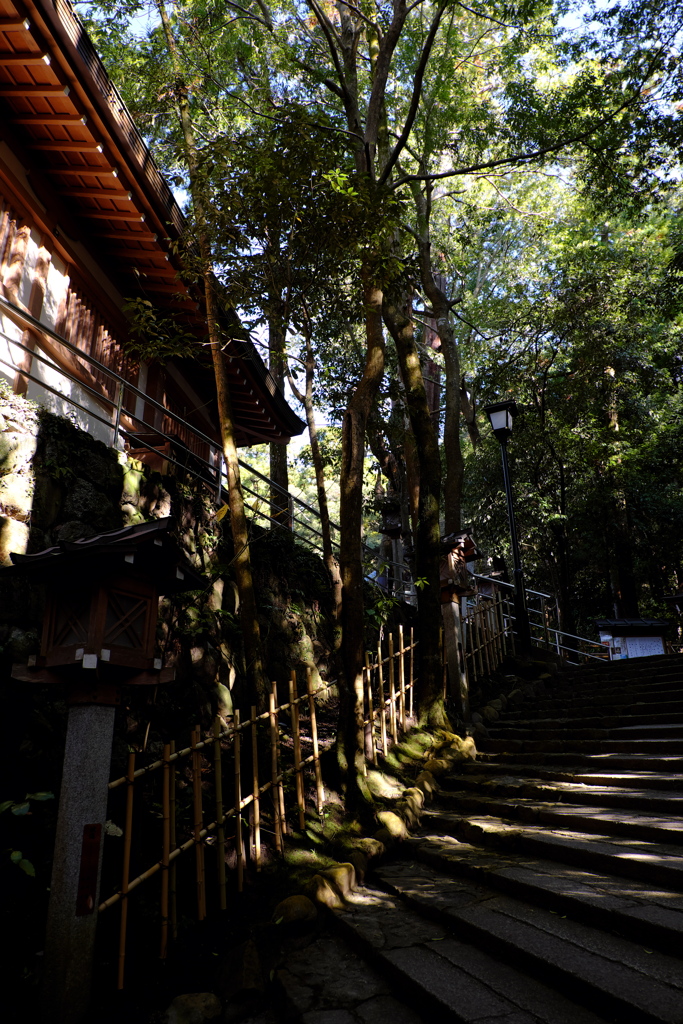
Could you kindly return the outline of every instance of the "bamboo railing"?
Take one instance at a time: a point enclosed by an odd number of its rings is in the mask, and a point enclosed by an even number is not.
[[[259,714],[252,705],[249,719],[242,721],[237,708],[229,725],[217,715],[210,730],[203,734],[198,724],[192,728],[188,746],[164,743],[162,757],[148,764],[136,766],[141,755],[129,752],[126,773],[108,783],[110,793],[125,787],[119,889],[99,903],[99,915],[119,907],[117,987],[125,986],[129,901],[139,887],[159,875],[159,957],[165,959],[178,930],[178,899],[193,900],[197,921],[205,920],[212,907],[224,911],[228,904],[228,852],[235,867],[230,871],[233,888],[242,893],[248,868],[258,875],[264,863],[264,844],[276,855],[283,853],[287,833],[306,828],[306,813],[322,814],[325,800],[316,699],[336,685],[334,680],[314,690],[311,669],[306,670],[306,692],[298,696],[296,671],[290,674],[288,701],[278,704],[276,683],[272,684],[267,711]],[[370,741],[366,745],[368,760],[377,764],[378,753],[386,754],[413,717],[415,650],[412,628],[407,645],[400,626],[396,637],[389,635],[383,652],[381,644],[374,655],[367,654],[363,678]],[[145,783],[147,805],[159,806],[159,859],[131,878],[136,787]],[[177,874],[179,858],[194,849],[194,870]],[[183,789],[186,807],[180,810],[179,787]]]

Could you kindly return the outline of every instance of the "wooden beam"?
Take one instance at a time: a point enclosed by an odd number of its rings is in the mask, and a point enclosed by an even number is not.
[[[96,229],[94,232],[97,238],[109,241],[122,241],[126,242],[130,241],[151,242],[157,242],[159,237],[155,234],[129,231],[127,232],[102,231]]]
[[[50,112],[42,114],[19,114],[8,118],[8,122],[15,125],[40,125],[44,124],[48,125],[86,125],[87,117],[76,114],[63,114]]]
[[[80,167],[73,165],[65,165],[61,166],[49,166],[45,168],[46,172],[67,175],[77,175],[85,177],[98,177],[111,176],[118,179],[118,174],[116,168],[104,167],[95,167],[92,165],[83,165]]]
[[[106,211],[98,209],[83,208],[77,213],[80,218],[100,219],[116,221],[141,222],[145,220],[145,215],[134,211],[125,213],[114,211]]]
[[[33,140],[25,144],[30,149],[44,151],[67,152],[94,152],[103,153],[102,145],[93,141],[84,140],[83,142],[46,140],[43,141]]]
[[[94,188],[86,189],[80,189],[67,186],[63,186],[57,190],[62,194],[70,198],[76,199],[83,198],[108,199],[119,201],[132,201],[132,193],[123,191],[119,192],[112,189],[102,189],[98,190]]]
[[[33,52],[16,52],[10,53],[2,53],[0,59],[4,67],[14,66],[37,65],[42,65],[49,66],[51,62],[49,55]]]
[[[0,18],[0,32],[4,33],[18,31],[29,31],[31,26],[30,21],[26,18],[16,17],[4,17]]]
[[[10,84],[4,83],[0,85],[0,97],[22,97],[45,96],[68,96],[70,91],[69,86],[58,84]]]

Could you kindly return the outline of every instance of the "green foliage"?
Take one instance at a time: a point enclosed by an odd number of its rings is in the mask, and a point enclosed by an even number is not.
[[[139,297],[126,299],[123,308],[131,324],[130,333],[131,339],[128,343],[128,350],[146,361],[157,361],[163,364],[171,357],[192,357],[197,355],[197,339],[195,334],[184,325],[180,316],[174,317],[162,312],[147,299]]]

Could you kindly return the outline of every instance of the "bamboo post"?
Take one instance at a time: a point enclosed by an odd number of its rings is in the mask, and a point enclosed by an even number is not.
[[[201,778],[201,755],[197,749],[200,733],[200,728],[197,724],[192,731],[191,737],[192,757],[193,820],[193,829],[195,848],[196,882],[197,898],[197,914],[199,922],[205,919],[206,913],[204,867],[204,847],[201,840],[201,834],[203,823],[203,816]]]
[[[176,776],[175,761],[170,766],[169,791],[169,809],[170,813],[169,831],[170,851],[176,850]],[[169,870],[169,892],[171,935],[173,939],[177,939],[177,867],[175,859],[171,864]],[[170,755],[175,754],[175,741],[170,742]]]
[[[279,854],[283,852],[282,828],[282,821],[280,811],[280,801],[279,794],[280,784],[278,780],[278,726],[275,708],[275,695],[272,691],[269,695],[269,712],[271,755],[271,782],[273,809],[273,818],[276,848]]]
[[[446,642],[445,631],[442,626],[440,633],[440,639],[439,639],[441,659],[442,675],[442,695],[445,701],[448,694],[448,661],[447,652],[448,650]]]
[[[396,705],[395,678],[394,653],[393,636],[390,632],[388,635],[388,647],[389,653],[388,657],[389,667],[389,688],[391,729],[393,741],[395,744],[398,739],[397,712]]]
[[[219,896],[219,906],[221,910],[227,910],[226,885],[224,808],[222,786],[222,753],[220,740],[221,726],[221,719],[217,715],[214,720],[213,730],[214,736],[214,773],[215,779],[214,783],[217,829],[217,861]]]
[[[325,798],[319,752],[317,724],[317,717],[313,685],[312,671],[310,667],[307,668],[307,687],[309,706],[310,724],[313,747],[313,758],[316,786],[316,801],[318,813],[322,814]]]
[[[491,675],[492,663],[490,656],[490,640],[488,626],[488,620],[487,613],[488,609],[485,603],[480,610],[480,617],[483,641],[483,656],[487,674]]]
[[[368,738],[370,747],[369,756],[375,766],[377,763],[377,752],[375,738],[375,716],[372,689],[372,681],[369,654],[366,650],[365,655],[365,675],[367,687],[368,713],[368,728],[369,736],[366,735],[366,759],[368,756]]]
[[[166,959],[168,950],[169,912],[169,867],[171,824],[170,799],[170,775],[171,771],[170,752],[170,744],[165,744],[163,748],[162,808],[162,862],[161,885],[161,920],[160,959]]]
[[[484,675],[484,663],[482,647],[482,632],[480,622],[480,610],[478,606],[474,610],[473,625],[475,625],[476,635],[478,668],[480,677]]]
[[[135,752],[129,752],[127,764],[127,785],[124,830],[124,844],[121,891],[122,895],[119,940],[117,989],[122,990],[124,986],[128,908],[128,888],[130,876],[130,864],[132,837],[132,824],[135,771]]]
[[[299,726],[299,710],[297,700],[296,672],[292,670],[289,684],[290,694],[290,708],[293,742],[295,775],[299,826],[302,831],[305,827],[305,810],[303,774],[301,759],[300,733]]]
[[[384,685],[383,668],[381,644],[378,644],[378,650],[377,654],[378,662],[378,675],[379,697],[381,711],[380,724],[382,748],[384,757],[386,757],[388,752],[387,735],[387,728],[386,705]]]
[[[280,767],[279,775],[280,779],[278,786],[278,796],[280,812],[281,829],[283,838],[287,834],[288,830],[286,815],[284,791],[284,771],[282,767],[282,755],[280,737],[278,728],[277,735],[277,745],[278,763]],[[277,683],[273,682],[273,691],[276,707],[277,705]]]
[[[414,714],[414,685],[415,681],[414,676],[414,650],[415,646],[414,641],[414,628],[410,627],[410,647],[409,670],[409,677],[410,681],[409,686],[409,714],[412,720]]]
[[[252,768],[253,819],[254,841],[254,859],[257,872],[261,870],[261,836],[260,813],[260,797],[259,780],[257,734],[257,709],[252,704],[251,711]]]
[[[239,709],[235,709],[233,721],[234,732],[233,736],[234,770],[235,816],[235,839],[238,893],[243,891],[244,868],[244,853],[242,829],[241,804],[242,800],[241,789],[241,748],[240,715]]]
[[[404,647],[403,626],[399,624],[399,643],[398,660],[400,681],[399,686],[399,701],[401,724],[402,731],[406,732],[406,712],[405,689],[405,672]]]

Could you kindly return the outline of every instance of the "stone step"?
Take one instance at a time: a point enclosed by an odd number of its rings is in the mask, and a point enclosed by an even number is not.
[[[484,944],[473,945],[464,940],[461,929],[454,936],[451,926],[428,918],[380,889],[366,887],[351,895],[345,908],[335,913],[335,920],[354,950],[364,952],[375,968],[390,978],[392,994],[415,1006],[422,1016],[439,1024],[581,1024],[603,1024],[614,1018],[600,1016],[595,1009],[584,1006],[496,956]],[[661,1016],[647,1017],[647,1024],[672,1024],[672,1019]]]
[[[501,715],[502,722],[509,723],[516,728],[543,726],[553,727],[561,724],[569,728],[579,725],[583,728],[603,728],[607,729],[625,727],[632,725],[642,725],[642,726],[667,724],[673,721],[683,721],[683,701],[680,701],[674,711],[660,712],[646,712],[638,709],[632,714],[612,714],[608,708],[601,713],[594,713],[578,716],[570,716],[565,713],[549,716],[546,712],[536,711],[532,708],[524,708],[520,710],[511,710],[509,706]]]
[[[671,723],[622,725],[617,727],[588,727],[584,720],[579,727],[577,723],[559,722],[554,725],[530,722],[525,725],[518,722],[506,722],[489,728],[490,739],[541,740],[566,739],[568,743],[575,740],[642,739],[683,739],[683,722]]]
[[[474,883],[444,876],[421,865],[410,864],[384,867],[377,873],[381,884],[427,918],[445,926],[454,933],[512,965],[538,976],[591,1009],[625,1024],[681,1024],[683,1004],[683,974],[679,961],[618,936],[614,936]],[[439,955],[448,954],[439,941]]]
[[[643,810],[671,816],[680,815],[683,819],[683,793],[652,788],[641,790],[635,788],[640,780],[633,778],[633,788],[627,788],[628,784],[618,787],[562,780],[544,780],[514,775],[463,774],[447,779],[448,787],[441,790],[442,802],[459,792],[473,792],[489,796],[534,798],[549,801],[594,805],[598,800],[601,806]]]
[[[547,825],[551,829],[632,838],[654,843],[675,845],[683,843],[683,820],[652,813],[648,814],[625,808],[613,809],[592,805],[578,805],[565,801],[560,804],[541,801],[528,797],[516,797],[513,801],[492,795],[450,792],[441,794],[441,803],[452,813],[462,816],[484,816],[533,824]],[[683,844],[680,851],[683,859]]]
[[[537,751],[524,751],[526,752],[484,753],[482,763],[493,761],[501,765],[530,765],[559,766],[568,765],[578,769],[594,770],[602,768],[606,775],[616,770],[663,773],[670,774],[683,772],[683,757],[673,756],[657,756],[644,754],[559,752]]]
[[[578,717],[599,714],[603,711],[608,714],[669,713],[674,714],[679,711],[682,703],[679,690],[662,694],[630,694],[622,692],[609,698],[585,697],[542,697],[519,703],[519,708],[533,714],[540,713],[562,717]]]
[[[595,833],[583,833],[569,828],[562,830],[527,824],[509,824],[490,817],[463,816],[443,811],[427,811],[422,818],[423,827],[432,833],[441,832],[471,844],[516,853],[526,852],[532,856],[559,861],[599,872],[623,876],[683,891],[683,859],[680,846],[671,845]]]
[[[567,783],[575,783],[587,786],[601,786],[621,789],[627,787],[643,790],[665,790],[669,792],[683,792],[683,776],[678,772],[671,773],[645,770],[601,772],[578,766],[564,770],[560,768],[553,769],[546,765],[530,763],[514,765],[514,777],[522,779],[537,779]],[[470,775],[483,775],[490,778],[510,777],[510,765],[503,762],[493,760],[489,761],[479,760],[461,764],[459,773],[442,780],[445,787],[456,785],[463,779]]]
[[[487,738],[480,741],[479,748],[482,752],[504,752],[508,753],[523,752],[536,752],[605,753],[623,753],[637,755],[667,755],[683,754],[683,738],[631,739],[575,739],[570,735],[559,733],[567,738],[543,739],[519,739],[509,736],[510,730],[506,730],[503,738]]]
[[[683,894],[606,874],[594,872],[544,859],[510,853],[502,854],[473,846],[449,836],[427,835],[408,839],[404,851],[440,872],[468,878],[517,898],[533,902],[551,912],[572,917],[596,927],[604,928],[638,942],[656,946],[666,952],[683,948]]]

